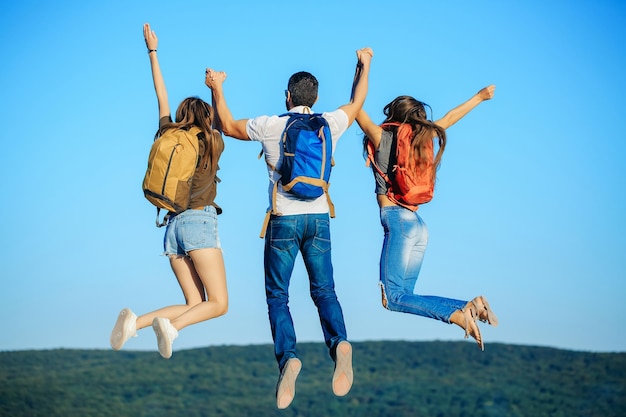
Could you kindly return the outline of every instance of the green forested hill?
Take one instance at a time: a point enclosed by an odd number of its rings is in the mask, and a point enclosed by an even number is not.
[[[338,398],[332,394],[331,381],[333,366],[323,343],[304,343],[297,345],[304,366],[298,379],[296,398],[287,410],[276,410],[274,392],[278,375],[271,345],[209,347],[175,352],[171,359],[163,360],[157,352],[86,350],[64,350],[0,352],[0,417],[54,417],[227,416],[297,416],[306,417],[361,416],[365,417],[440,416],[533,416],[626,416],[626,353],[587,353],[537,347],[489,344],[482,353],[471,342],[354,342],[355,383],[347,397]]]

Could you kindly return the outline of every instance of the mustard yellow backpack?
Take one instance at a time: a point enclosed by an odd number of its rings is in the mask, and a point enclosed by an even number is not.
[[[197,135],[202,131],[194,126],[188,130],[178,129],[169,129],[154,141],[149,154],[148,165],[142,186],[144,195],[157,209],[156,226],[160,227],[167,224],[168,214],[161,223],[159,219],[160,210],[164,209],[171,213],[179,213],[187,209],[190,202],[192,181],[196,170],[199,156],[199,144]]]

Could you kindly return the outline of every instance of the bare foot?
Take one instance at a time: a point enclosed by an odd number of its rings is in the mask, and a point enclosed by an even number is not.
[[[484,296],[479,296],[474,298],[471,302],[473,302],[475,306],[477,311],[478,317],[477,317],[480,321],[485,322],[495,327],[498,325],[498,319],[493,311],[490,306],[487,300]]]
[[[475,320],[478,318],[475,307],[470,301],[464,308],[465,309],[455,311],[450,318],[450,321],[465,330],[465,338],[471,336],[475,339],[481,350],[484,350],[484,346],[480,332]]]

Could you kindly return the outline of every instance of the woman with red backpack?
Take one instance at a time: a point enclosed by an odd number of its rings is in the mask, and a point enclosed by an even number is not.
[[[495,86],[491,85],[482,89],[470,99],[451,110],[442,118],[434,122],[427,119],[426,109],[427,105],[409,96],[399,96],[384,107],[385,121],[380,125],[375,124],[363,109],[355,119],[365,134],[364,147],[373,169],[377,199],[380,209],[380,218],[384,231],[384,239],[380,261],[380,283],[383,307],[392,311],[408,313],[456,324],[465,330],[465,337],[472,336],[483,351],[484,345],[476,320],[496,326],[498,322],[485,297],[479,296],[470,301],[414,294],[414,290],[421,267],[428,238],[427,227],[417,212],[419,205],[428,202],[432,198],[436,172],[446,145],[446,130],[483,101],[493,98]],[[439,142],[437,153],[432,152],[435,139]]]

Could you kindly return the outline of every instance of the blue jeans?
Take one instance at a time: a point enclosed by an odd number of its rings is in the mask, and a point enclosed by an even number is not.
[[[311,297],[317,308],[325,341],[331,356],[334,360],[334,352],[338,343],[347,338],[342,310],[335,293],[331,257],[330,223],[328,214],[304,214],[300,215],[271,216],[265,239],[265,253],[264,260],[266,297],[276,359],[281,370],[288,359],[296,357],[296,336],[293,322],[289,309],[289,285],[296,257],[300,250],[309,277]]]
[[[415,294],[414,290],[421,267],[428,239],[427,227],[418,214],[402,207],[396,206],[380,208],[380,218],[384,231],[384,240],[380,262],[380,284],[387,310],[395,311],[413,314],[450,323],[450,317],[455,311],[463,308],[468,303],[465,301],[435,296],[427,296]]]

